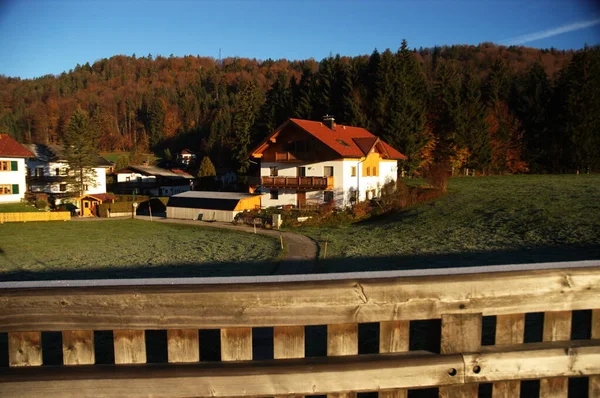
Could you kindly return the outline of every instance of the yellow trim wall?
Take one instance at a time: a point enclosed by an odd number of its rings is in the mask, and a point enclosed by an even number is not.
[[[376,152],[372,152],[368,154],[365,160],[362,164],[362,177],[373,176],[378,176],[380,172],[379,165],[381,158],[380,154]],[[367,169],[368,167],[371,173],[367,174]],[[374,166],[377,172],[373,173],[373,170]]]

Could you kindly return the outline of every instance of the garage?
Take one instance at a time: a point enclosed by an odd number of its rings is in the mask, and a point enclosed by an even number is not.
[[[237,214],[246,210],[252,210],[261,207],[261,195],[257,194],[222,192],[196,191],[189,191],[170,197],[167,206],[167,218],[211,221],[232,222]]]

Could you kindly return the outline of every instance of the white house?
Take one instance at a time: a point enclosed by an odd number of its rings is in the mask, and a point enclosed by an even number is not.
[[[0,203],[15,202],[21,201],[24,197],[26,190],[26,174],[25,159],[34,155],[22,145],[6,134],[0,134]]]
[[[64,158],[63,153],[63,147],[59,145],[30,144],[25,146],[35,155],[27,161],[27,179],[29,192],[41,192],[53,195],[58,198],[65,197],[70,195],[68,182],[69,172],[68,164]],[[84,186],[84,194],[95,194],[106,193],[106,172],[114,165],[109,161],[99,155],[94,168],[95,173],[90,182]]]
[[[177,155],[177,159],[176,160],[180,163],[187,166],[194,164],[196,161],[196,154],[188,149],[184,149]]]
[[[260,185],[261,192],[269,194],[262,198],[263,207],[286,205],[303,207],[309,204],[321,204],[334,201],[335,206],[344,207],[356,202],[370,199],[379,195],[381,187],[386,183],[397,179],[398,160],[405,160],[406,156],[363,128],[340,125],[335,123],[333,117],[325,117],[323,122],[295,119],[290,119],[279,127],[252,152],[252,156],[260,161],[261,178]]]

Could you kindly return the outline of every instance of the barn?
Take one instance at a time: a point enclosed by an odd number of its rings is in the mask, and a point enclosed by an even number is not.
[[[167,218],[211,221],[232,222],[237,214],[246,210],[252,210],[261,206],[261,195],[243,193],[221,192],[197,191],[188,191],[170,197],[167,206]]]

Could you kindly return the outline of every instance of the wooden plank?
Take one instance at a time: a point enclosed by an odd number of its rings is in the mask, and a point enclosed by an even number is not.
[[[515,345],[483,346],[480,353],[464,354],[466,368],[465,383],[476,382],[482,383],[513,380],[527,380],[552,378],[577,377],[600,374],[600,340],[590,340],[565,341],[534,343]],[[477,365],[479,369],[479,374],[472,371]]]
[[[282,326],[274,328],[274,359],[304,358],[305,353],[305,330],[304,326]]]
[[[102,397],[215,397],[262,397],[266,396],[340,394],[350,391],[371,391],[404,388],[423,388],[464,382],[461,355],[439,356],[421,352],[410,353],[292,359],[282,359],[262,361],[180,364],[124,365],[106,366],[42,367],[33,372],[23,372],[24,368],[11,368],[0,374],[0,394],[3,398],[22,397],[66,398],[87,396]],[[453,368],[459,370],[455,376],[450,376],[447,370]]]
[[[221,361],[236,361],[251,360],[253,355],[252,350],[252,328],[228,328],[220,330],[221,338]]]
[[[327,326],[327,356],[337,356],[358,355],[358,324],[353,323],[351,324],[332,324]],[[348,392],[339,394],[341,393],[328,394],[328,398],[356,398],[357,394],[356,392]]]
[[[379,352],[382,353],[390,353],[407,352],[409,349],[410,325],[409,321],[393,321],[389,322],[380,322],[380,329]],[[408,390],[404,389],[403,390],[387,391],[379,392],[379,398],[407,398],[408,394]]]
[[[167,338],[168,360],[171,363],[182,363],[197,362],[200,360],[199,345],[199,333],[197,329],[167,329]]]
[[[145,332],[142,330],[113,330],[114,340],[114,344],[115,364],[127,364],[146,363]]]
[[[273,344],[274,342],[274,358],[277,359],[304,358],[305,354],[305,330],[304,326],[278,326],[280,327],[275,327],[273,331],[274,335]],[[288,396],[288,398],[297,398],[304,397],[301,395],[297,395],[293,396]]]
[[[479,313],[486,315],[498,315],[555,310],[560,311],[596,308],[600,294],[600,267],[498,273],[379,279],[208,285],[170,285],[115,287],[69,287],[34,289],[5,289],[0,291],[0,332],[22,331],[186,329],[335,324],[427,319],[440,319],[442,314]]]
[[[9,366],[13,367],[32,366],[38,366],[42,365],[42,357],[41,332],[14,332],[12,333],[8,333],[8,344]]]
[[[82,330],[78,331],[62,331],[63,364],[67,365],[87,365],[95,363],[94,338],[93,330]]]
[[[543,341],[565,341],[570,340],[571,330],[571,323],[572,313],[569,311],[555,311],[544,313]],[[558,378],[546,379],[540,379],[540,398],[564,398],[568,397],[568,378]]]
[[[496,326],[495,345],[522,344],[524,340],[524,336],[525,314],[512,314],[510,315],[498,315],[496,321]],[[520,397],[520,381],[507,381],[505,382],[497,382],[493,384],[493,398],[505,398]]]
[[[592,310],[591,335],[591,339],[600,339],[600,308]],[[588,397],[600,397],[600,375],[599,375],[589,377],[589,390]]]
[[[441,354],[447,354],[477,352],[481,349],[482,314],[448,314],[442,315],[441,336]],[[469,385],[446,387],[440,387],[439,392],[440,398],[478,398],[478,384],[467,384]]]

